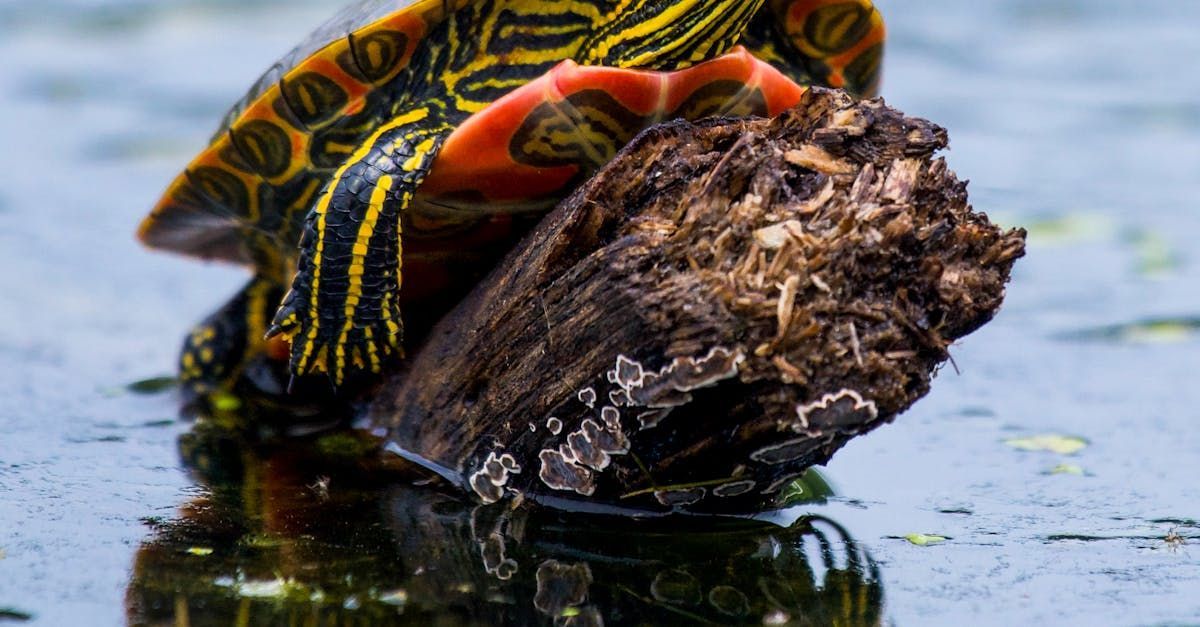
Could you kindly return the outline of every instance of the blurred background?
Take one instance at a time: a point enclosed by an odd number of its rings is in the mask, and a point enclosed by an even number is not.
[[[1019,262],[1000,317],[953,349],[956,367],[943,370],[931,394],[895,423],[847,446],[824,472],[838,495],[779,517],[786,525],[807,511],[836,521],[878,567],[859,572],[883,609],[862,614],[862,622],[930,623],[1177,624],[1200,622],[1200,432],[1197,428],[1200,358],[1200,80],[1193,67],[1200,54],[1200,3],[1174,0],[876,0],[890,27],[882,94],[891,105],[950,129],[949,165],[970,183],[973,205],[1004,225],[1029,228],[1029,257]],[[340,6],[333,0],[0,0],[0,619],[51,625],[124,623],[127,600],[139,597],[134,558],[163,537],[162,522],[181,518],[180,505],[213,497],[214,482],[177,450],[188,425],[178,421],[172,394],[134,394],[128,383],[171,373],[182,333],[241,286],[242,271],[145,252],[133,239],[134,228],[175,173],[203,146],[223,113],[267,66]],[[244,587],[218,585],[218,595],[252,597]],[[818,568],[818,585],[839,585]]]

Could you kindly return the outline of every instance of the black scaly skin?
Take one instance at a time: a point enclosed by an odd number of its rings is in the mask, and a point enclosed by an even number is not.
[[[301,242],[300,269],[273,320],[268,335],[286,334],[292,337],[291,369],[294,374],[326,369],[336,386],[341,384],[350,370],[378,371],[383,361],[399,353],[403,327],[398,302],[401,213],[427,174],[442,142],[453,128],[440,120],[425,119],[392,127],[380,134],[364,158],[349,164],[306,219]],[[374,227],[368,238],[364,236],[364,222],[373,217]],[[346,314],[348,297],[358,301],[350,318]],[[372,211],[372,195],[381,195],[384,202]],[[355,244],[365,245],[365,256],[354,257]],[[337,354],[337,347],[343,347],[343,354]],[[314,307],[316,324],[312,324]],[[309,322],[301,328],[299,321]]]
[[[229,389],[241,374],[248,360],[262,353],[264,343],[263,334],[274,306],[283,293],[283,285],[276,276],[259,274],[254,277],[229,301],[194,327],[185,339],[180,356],[180,381],[186,406],[218,390]]]
[[[442,142],[459,122],[497,98],[496,90],[484,91],[485,102],[473,102],[470,85],[506,85],[508,90],[537,78],[564,58],[562,52],[547,54],[546,42],[530,34],[525,64],[504,63],[504,56],[514,52],[514,41],[495,41],[491,35],[505,32],[496,25],[513,9],[541,6],[512,0],[483,0],[464,8],[439,25],[428,37],[425,45],[394,84],[408,95],[396,98],[393,119],[382,124],[337,171],[305,221],[297,274],[270,328],[269,336],[283,335],[291,341],[290,367],[294,375],[326,372],[336,387],[355,371],[378,372],[387,359],[401,352],[402,333],[399,307],[401,217],[428,172]],[[686,67],[728,51],[764,0],[651,0],[609,14],[599,29],[578,29],[568,45],[576,59],[585,63],[670,70]],[[691,5],[681,21],[668,21],[670,9],[685,1]],[[588,3],[564,3],[563,16]],[[610,12],[619,5],[611,2],[597,2]]]

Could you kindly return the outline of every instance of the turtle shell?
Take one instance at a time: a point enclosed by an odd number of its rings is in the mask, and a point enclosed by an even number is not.
[[[139,228],[139,237],[146,245],[207,259],[219,259],[248,264],[263,263],[263,247],[292,248],[297,240],[300,220],[334,169],[355,146],[357,139],[381,122],[384,87],[403,70],[430,29],[448,15],[475,0],[363,0],[347,6],[266,71],[228,112],[208,145],[173,182]]]
[[[232,108],[207,147],[179,174],[139,229],[140,239],[150,246],[207,259],[220,259],[267,268],[287,268],[306,214],[335,171],[353,154],[359,143],[394,115],[394,102],[406,93],[402,74],[430,34],[454,12],[484,0],[363,0],[344,9],[269,69]],[[419,223],[406,226],[405,264],[410,256],[456,256],[481,229],[495,240],[494,230],[506,231],[507,212],[545,207],[566,187],[600,165],[639,130],[664,119],[713,115],[767,115],[791,105],[800,96],[796,86],[743,51],[677,72],[557,68],[552,81],[542,80],[474,109],[474,114],[450,137],[405,219]],[[842,82],[841,69],[859,56],[875,40],[854,30],[861,22],[869,35],[875,15],[868,0],[774,0],[792,12],[782,26],[803,34],[802,40],[829,44],[805,53],[824,64],[819,73],[833,83]],[[579,120],[594,117],[608,127],[575,139]],[[570,138],[567,146],[546,148],[535,143],[549,136]],[[838,47],[847,34],[859,49]],[[584,113],[564,117],[562,107]],[[806,33],[801,26],[817,24],[815,33]],[[596,145],[593,135],[608,139]],[[477,211],[483,203],[493,211]],[[477,186],[462,190],[464,181]]]

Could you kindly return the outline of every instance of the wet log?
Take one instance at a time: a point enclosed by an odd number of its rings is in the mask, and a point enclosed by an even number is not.
[[[718,120],[668,123],[646,131],[540,224],[473,293],[436,326],[423,346],[387,381],[366,414],[373,424],[386,430],[390,450],[423,464],[488,503],[513,495],[573,507],[598,503],[641,510],[750,511],[775,504],[780,489],[812,465],[824,463],[848,440],[888,422],[925,394],[951,343],[990,321],[1001,304],[1012,265],[1024,253],[1024,231],[1002,231],[969,206],[965,186],[936,154],[949,142],[945,129],[889,108],[880,100],[855,102],[840,92],[812,89],[798,107],[773,120]]]

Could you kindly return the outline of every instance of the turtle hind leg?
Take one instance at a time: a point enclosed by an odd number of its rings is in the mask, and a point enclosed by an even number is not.
[[[356,372],[379,373],[385,361],[401,352],[402,326],[399,308],[399,293],[401,282],[401,218],[428,172],[451,128],[427,107],[409,112],[381,127],[356,150],[354,157],[338,170],[306,218],[297,273],[268,331],[270,337],[283,336],[291,342],[290,370],[296,376],[325,372],[337,388]]]
[[[878,91],[886,32],[882,17],[871,0],[769,0],[755,16],[743,34],[741,43],[757,57],[772,64],[797,83],[841,88],[858,97],[874,96]]]
[[[282,296],[283,286],[275,276],[257,275],[223,306],[194,327],[185,340],[179,357],[180,379],[184,395],[185,406],[192,406],[218,392],[231,392],[242,378],[248,364],[273,352],[271,345],[264,337],[273,308]]]

